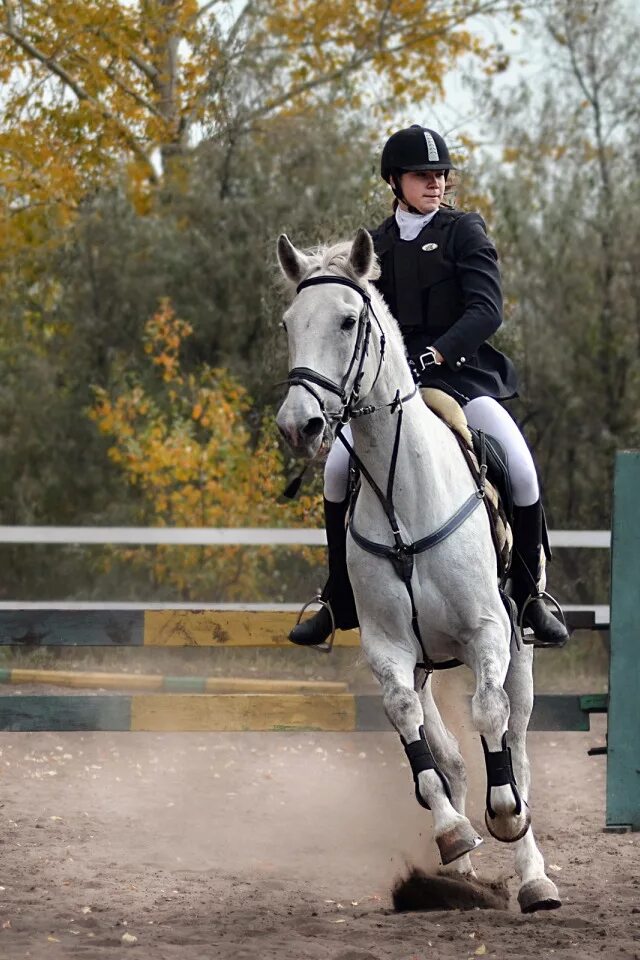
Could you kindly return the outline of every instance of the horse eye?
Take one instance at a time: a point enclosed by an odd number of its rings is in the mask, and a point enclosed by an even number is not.
[[[284,320],[280,322],[281,329],[285,332],[289,331],[288,330],[287,326],[285,321]]]
[[[352,317],[353,316],[349,316],[344,318],[341,325],[341,329],[346,330],[352,329],[356,323],[356,318]]]

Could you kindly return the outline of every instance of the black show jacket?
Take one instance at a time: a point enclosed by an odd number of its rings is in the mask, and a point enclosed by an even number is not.
[[[482,395],[504,400],[517,396],[517,377],[510,359],[486,342],[502,323],[502,292],[496,250],[486,233],[484,221],[478,213],[465,213],[445,208],[439,210],[414,241],[401,240],[395,217],[391,216],[371,233],[381,269],[381,276],[375,283],[400,326],[409,356],[415,362],[428,346],[434,346],[446,360],[443,364],[426,368],[419,376],[422,386],[439,386],[463,403]]]

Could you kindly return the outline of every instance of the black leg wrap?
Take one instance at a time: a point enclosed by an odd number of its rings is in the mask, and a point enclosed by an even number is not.
[[[424,727],[419,727],[420,740],[407,744],[402,736],[401,740],[411,767],[415,786],[415,793],[418,803],[426,809],[431,809],[420,793],[418,779],[419,772],[433,770],[440,778],[447,796],[451,802],[451,793],[448,781],[437,765],[426,739]]]
[[[502,750],[494,752],[489,751],[484,737],[481,738],[484,753],[487,776],[486,808],[490,818],[494,819],[496,815],[491,805],[491,788],[510,784],[516,805],[515,815],[519,816],[522,809],[522,801],[517,786],[512,767],[511,750],[507,745],[507,733],[505,732],[502,739]]]

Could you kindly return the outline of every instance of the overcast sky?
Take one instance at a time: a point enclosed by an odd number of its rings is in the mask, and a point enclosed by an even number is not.
[[[475,58],[467,57],[445,77],[446,99],[436,104],[423,104],[421,120],[427,125],[432,125],[453,141],[462,133],[470,134],[475,141],[486,145],[489,136],[486,126],[487,115],[477,97],[473,97],[464,79],[469,72],[479,73],[482,67]],[[543,80],[545,71],[542,29],[531,25],[515,27],[511,24],[493,21],[478,25],[478,31],[486,42],[501,46],[510,58],[509,66],[506,71],[494,77],[492,82],[496,90],[504,92],[511,86],[516,86],[523,80],[534,86]]]

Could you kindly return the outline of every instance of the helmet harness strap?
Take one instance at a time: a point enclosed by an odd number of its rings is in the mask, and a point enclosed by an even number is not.
[[[390,183],[392,191],[397,200],[405,206],[410,213],[420,215],[421,211],[420,211],[412,205],[408,203],[402,191],[401,184],[401,178],[403,171],[400,170],[391,174]]]

